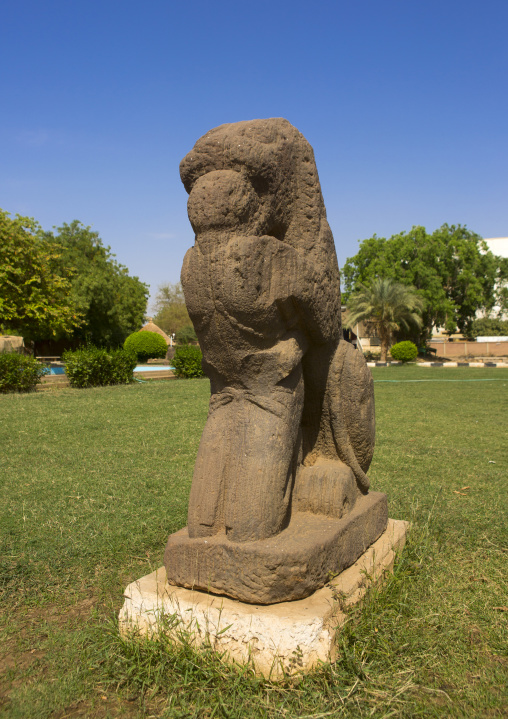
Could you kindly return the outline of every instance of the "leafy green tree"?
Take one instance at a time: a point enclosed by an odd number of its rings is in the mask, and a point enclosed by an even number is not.
[[[508,258],[501,258],[502,262],[499,273],[500,278],[499,283],[496,289],[496,305],[498,309],[497,317],[501,319],[508,314],[508,285],[507,281],[508,275]]]
[[[401,328],[409,330],[413,326],[420,327],[422,322],[420,315],[423,307],[423,300],[412,288],[387,278],[377,278],[369,286],[360,285],[357,291],[349,297],[348,305],[347,326],[353,328],[358,322],[371,321],[376,323],[381,343],[381,361],[386,361],[388,351],[393,333]]]
[[[473,338],[480,336],[508,336],[508,320],[504,320],[497,318],[479,318],[473,321],[469,336]]]
[[[51,241],[59,248],[61,273],[70,267],[75,268],[75,273],[72,280],[72,297],[75,306],[84,319],[82,325],[73,331],[72,338],[92,343],[98,346],[116,347],[121,345],[129,334],[141,327],[146,309],[148,293],[148,287],[137,278],[129,275],[128,269],[116,261],[109,246],[104,246],[97,232],[75,220],[70,224],[65,223],[53,233],[49,232],[42,233],[43,237]]]
[[[198,339],[192,323],[182,328],[176,332],[175,340],[181,345],[194,344],[198,344]]]
[[[0,210],[0,328],[2,332],[22,335],[27,342],[42,338],[49,338],[72,332],[79,327],[82,319],[81,314],[74,304],[72,293],[72,271],[70,267],[61,265],[61,249],[51,238],[41,235],[41,228],[33,219],[17,215],[13,220],[5,210]]]
[[[153,307],[155,324],[165,331],[169,336],[192,325],[186,306],[184,295],[181,283],[166,283],[158,287]]]
[[[359,252],[353,257],[348,259],[342,271],[343,287],[343,298],[347,304],[352,293],[360,283],[367,284],[378,277],[389,278],[408,286],[413,286],[424,300],[422,333],[418,341],[423,342],[431,336],[434,327],[443,326],[451,333],[457,328],[463,332],[467,332],[479,309],[490,311],[500,300],[500,292],[508,273],[507,263],[490,252],[481,237],[462,226],[449,226],[445,224],[431,234],[427,233],[424,227],[413,227],[410,232],[397,234],[388,239],[374,236],[361,242]]]

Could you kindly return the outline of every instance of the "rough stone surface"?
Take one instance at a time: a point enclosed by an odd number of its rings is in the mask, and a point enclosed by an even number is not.
[[[327,220],[312,148],[299,131],[282,118],[222,125],[203,136],[180,164],[181,178],[189,194],[188,215],[195,232],[195,244],[186,254],[181,276],[187,306],[203,352],[203,367],[211,382],[210,406],[197,457],[190,496],[187,530],[170,537],[164,559],[169,582],[189,586],[202,585],[204,575],[215,590],[240,598],[238,586],[253,585],[248,602],[278,602],[301,595],[300,572],[285,566],[287,557],[298,556],[297,567],[308,565],[323,545],[316,527],[321,523],[325,534],[332,519],[345,520],[359,501],[364,507],[369,485],[366,474],[374,449],[374,404],[372,379],[362,355],[342,339],[339,274],[333,239]],[[337,554],[357,558],[368,542],[374,541],[387,524],[386,504],[382,521],[378,502],[371,529],[366,516],[361,540],[342,532]],[[313,592],[338,562],[324,549],[330,568],[309,574],[305,592]],[[260,577],[268,555],[278,578],[268,593]],[[280,535],[284,550],[278,558],[269,549]],[[227,576],[246,577],[227,586]],[[363,547],[349,553],[348,543]]]
[[[357,501],[353,510],[340,519],[304,512],[294,512],[290,526],[270,539],[241,543],[229,541],[225,534],[217,534],[206,540],[199,538],[189,538],[187,528],[169,537],[164,563],[172,568],[170,583],[220,594],[232,595],[244,602],[269,604],[275,602],[301,599],[326,584],[332,574],[337,574],[353,564],[382,533],[386,527],[387,505],[385,493],[372,492]]]
[[[183,629],[190,640],[197,646],[209,644],[229,660],[244,664],[251,662],[257,673],[274,678],[290,673],[307,670],[322,662],[333,661],[336,657],[336,636],[345,619],[344,607],[356,602],[362,597],[370,583],[392,568],[395,554],[404,545],[408,524],[403,521],[389,520],[385,532],[361,557],[358,561],[309,597],[298,601],[266,605],[245,604],[236,600],[168,585],[164,567],[129,585],[125,591],[125,602],[119,616],[121,632],[138,629],[143,635],[165,631],[176,638]]]

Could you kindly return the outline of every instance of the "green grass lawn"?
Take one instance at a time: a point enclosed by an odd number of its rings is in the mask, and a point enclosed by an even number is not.
[[[162,640],[142,643],[120,640],[115,627],[125,585],[160,566],[167,535],[184,526],[194,459],[207,412],[208,380],[160,382],[87,390],[67,389],[0,397],[0,617],[0,715],[8,717],[290,717],[499,717],[508,715],[507,459],[508,369],[432,368],[410,367],[374,368],[378,441],[370,474],[372,488],[389,494],[390,516],[412,521],[411,536],[392,576],[353,610],[339,638],[340,660],[298,679],[275,683],[254,677],[248,668],[229,667],[208,651],[196,655],[189,646],[171,647]]]

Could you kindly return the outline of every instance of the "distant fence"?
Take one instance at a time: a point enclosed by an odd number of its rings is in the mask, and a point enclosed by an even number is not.
[[[508,341],[492,342],[494,341],[482,342],[453,341],[451,342],[430,342],[430,347],[436,350],[438,356],[443,357],[474,356],[508,356]]]

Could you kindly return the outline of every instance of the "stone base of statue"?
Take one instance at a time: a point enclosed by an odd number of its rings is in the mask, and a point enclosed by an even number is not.
[[[402,550],[409,523],[390,519],[385,531],[355,563],[310,596],[300,600],[269,605],[249,604],[225,597],[169,585],[164,567],[130,584],[124,592],[125,602],[119,616],[120,630],[125,634],[134,631],[146,636],[164,632],[178,641],[191,642],[195,647],[211,646],[226,660],[243,664],[251,664],[255,672],[274,679],[286,675],[309,670],[323,662],[335,661],[337,651],[337,637],[346,618],[344,611],[346,607],[359,601],[370,584],[392,568],[396,552]]]
[[[385,531],[388,519],[386,494],[378,492],[372,492],[358,498],[352,510],[342,518],[329,517],[308,512],[295,512],[292,516],[289,526],[277,535],[268,539],[249,542],[230,542],[224,534],[190,539],[186,528],[170,536],[165,551],[164,560],[169,584],[223,595],[254,604],[270,604],[301,599],[308,596],[324,585],[334,576],[353,564]]]

